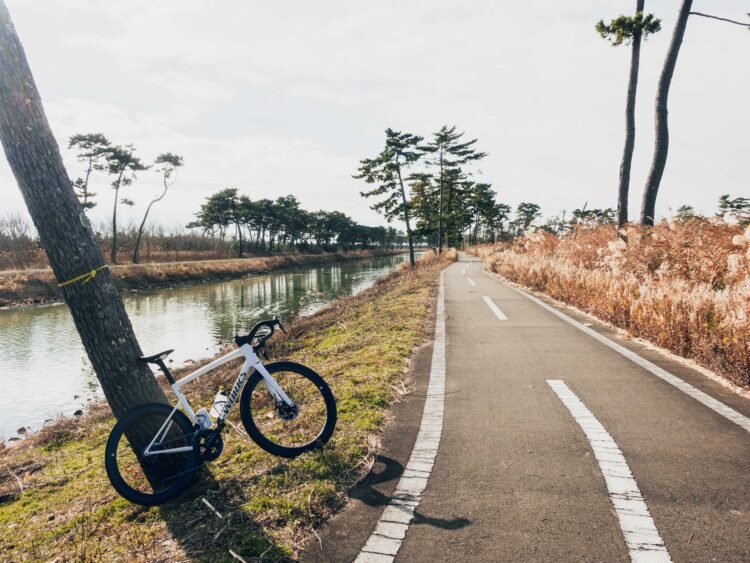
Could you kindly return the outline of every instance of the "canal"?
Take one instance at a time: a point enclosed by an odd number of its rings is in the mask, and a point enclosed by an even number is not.
[[[337,297],[354,294],[372,285],[375,280],[391,271],[409,256],[395,255],[343,263],[304,268],[233,280],[166,289],[129,292],[123,295],[124,303],[144,353],[150,354],[174,347],[170,367],[184,365],[187,361],[210,357],[237,332],[246,332],[256,321],[276,315],[286,322],[299,315],[310,314]],[[70,415],[103,395],[65,304],[43,306],[0,310],[0,442],[17,436],[21,427],[33,432],[59,415]]]

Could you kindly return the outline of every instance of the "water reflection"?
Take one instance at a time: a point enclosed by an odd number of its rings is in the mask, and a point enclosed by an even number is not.
[[[301,269],[264,276],[171,289],[131,292],[124,296],[125,305],[144,353],[149,354],[169,348],[176,349],[171,358],[173,366],[212,355],[223,341],[230,339],[237,332],[244,332],[258,320],[277,314],[284,320],[317,310],[336,297],[361,291],[404,260],[406,256],[390,256],[355,262]],[[26,426],[37,429],[48,419],[60,413],[70,414],[101,394],[97,380],[84,351],[66,305],[57,305],[0,311],[0,380],[3,392],[0,396],[0,441],[14,436],[19,427]]]

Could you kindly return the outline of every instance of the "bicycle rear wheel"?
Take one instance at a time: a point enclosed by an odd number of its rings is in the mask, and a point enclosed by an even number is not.
[[[193,445],[194,427],[186,415],[165,404],[146,404],[133,409],[117,422],[109,436],[105,451],[105,468],[110,482],[120,495],[131,502],[145,506],[160,505],[176,496],[188,486],[197,469],[197,456]],[[147,457],[141,453],[157,434],[169,418],[169,423],[151,448],[152,454]],[[190,447],[188,451],[158,454],[162,450]]]
[[[264,379],[256,370],[243,389],[240,402],[242,422],[251,438],[262,448],[275,455],[288,458],[293,458],[303,453],[320,448],[328,442],[334,431],[337,416],[334,396],[323,379],[311,369],[303,365],[291,362],[277,362],[264,366],[294,403],[294,408],[277,401],[263,383]]]

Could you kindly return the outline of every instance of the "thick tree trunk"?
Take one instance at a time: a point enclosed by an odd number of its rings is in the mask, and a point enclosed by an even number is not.
[[[669,139],[668,122],[668,110],[667,106],[669,90],[677,59],[684,36],[689,15],[693,0],[683,0],[659,81],[656,99],[656,112],[655,121],[656,135],[654,153],[651,168],[646,183],[643,196],[640,221],[643,226],[653,226],[655,217],[655,205],[658,191],[667,159]]]
[[[61,282],[69,280],[103,266],[105,262],[83,209],[76,196],[66,171],[56,142],[48,124],[28,63],[4,2],[0,0],[0,139],[56,278]],[[109,269],[103,268],[88,283],[76,282],[61,287],[63,297],[68,305],[84,346],[115,416],[119,417],[136,405],[149,402],[166,402],[166,397],[148,368],[136,359],[141,352]]]
[[[632,158],[635,138],[635,111],[636,93],[638,80],[641,39],[641,32],[638,28],[634,34],[632,40],[631,62],[626,107],[626,137],[620,171],[618,194],[617,219],[617,227],[623,227],[628,221],[628,199]],[[636,14],[644,12],[644,0],[637,0]]]

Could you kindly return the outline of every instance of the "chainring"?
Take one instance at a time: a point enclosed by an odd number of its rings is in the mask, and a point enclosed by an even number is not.
[[[193,443],[196,449],[201,462],[207,462],[212,461],[219,457],[223,450],[223,441],[221,435],[210,429],[201,429],[194,434]],[[209,447],[208,443],[211,438],[213,438],[212,444]]]

